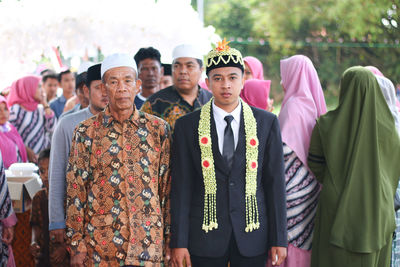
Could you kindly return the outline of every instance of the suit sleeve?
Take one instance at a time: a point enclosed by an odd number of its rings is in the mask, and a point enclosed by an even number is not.
[[[171,168],[171,237],[170,248],[188,248],[189,230],[189,216],[193,184],[192,180],[194,176],[193,172],[194,168],[191,158],[191,145],[187,143],[187,139],[185,136],[184,128],[181,120],[178,120],[175,127],[173,137],[172,145]]]
[[[265,187],[265,195],[268,219],[268,229],[269,247],[287,247],[288,244],[287,239],[286,196],[286,188],[284,172],[283,147],[280,130],[279,123],[276,117],[274,117],[267,141],[263,166],[263,179]]]
[[[326,165],[325,160],[323,153],[320,135],[318,125],[317,123],[312,133],[308,157],[308,166],[315,176],[320,183],[323,183],[323,174],[325,170]]]

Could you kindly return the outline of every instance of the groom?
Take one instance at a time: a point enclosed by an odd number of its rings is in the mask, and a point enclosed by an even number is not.
[[[185,260],[187,266],[217,266],[256,266],[265,267],[269,251],[274,265],[280,265],[286,257],[287,238],[286,223],[286,205],[284,169],[281,137],[277,118],[271,113],[249,106],[240,99],[239,95],[244,83],[243,73],[244,63],[240,52],[229,47],[225,40],[206,55],[206,82],[215,97],[199,110],[178,119],[175,126],[172,153],[172,184],[171,193],[172,231],[170,247],[172,248],[171,266],[182,267]]]

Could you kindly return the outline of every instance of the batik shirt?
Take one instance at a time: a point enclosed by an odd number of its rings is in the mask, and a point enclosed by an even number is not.
[[[147,99],[143,105],[141,110],[147,113],[152,114],[165,120],[170,124],[171,128],[173,128],[176,120],[181,117],[198,109],[199,109],[211,99],[212,95],[211,93],[199,87],[198,96],[192,105],[185,101],[175,88],[171,86],[157,92]]]
[[[88,257],[85,266],[119,266],[127,265],[150,266],[161,266],[165,254],[163,250],[168,246],[169,240],[170,219],[169,204],[170,180],[169,162],[170,144],[170,132],[168,124],[163,120],[154,116],[135,110],[129,119],[121,123],[113,118],[108,108],[106,110],[78,125],[74,134],[67,171],[67,217],[66,222],[69,247],[72,256],[78,253],[87,253]]]

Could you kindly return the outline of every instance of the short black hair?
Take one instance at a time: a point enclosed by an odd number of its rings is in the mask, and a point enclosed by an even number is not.
[[[40,76],[42,76],[42,77],[48,74],[56,74],[56,72],[54,70],[50,69],[45,69],[40,72]]]
[[[198,63],[201,69],[203,66],[203,61],[200,59],[196,59],[196,60]]]
[[[138,68],[139,68],[139,65],[140,61],[141,61],[148,58],[158,61],[161,67],[161,56],[160,52],[156,49],[152,47],[148,47],[146,48],[140,48],[138,52],[135,54],[134,59]]]
[[[58,81],[61,82],[62,78],[63,75],[67,74],[72,73],[69,69],[64,71],[63,71],[58,74]]]
[[[50,158],[50,148],[46,148],[48,149],[45,149],[41,151],[40,152],[38,156],[38,162],[44,159],[49,158]]]
[[[58,80],[58,78],[57,74],[53,73],[49,73],[49,74],[44,75],[42,79],[43,84],[44,83],[49,79],[54,79]]]

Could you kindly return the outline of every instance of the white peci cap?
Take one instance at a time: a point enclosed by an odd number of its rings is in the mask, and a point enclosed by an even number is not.
[[[174,48],[172,55],[173,60],[178,59],[176,58],[186,57],[198,59],[203,60],[203,56],[204,56],[198,48],[192,45],[188,44],[181,44],[183,45],[179,45]]]
[[[116,53],[109,56],[105,58],[101,65],[101,77],[103,78],[104,75],[106,71],[113,68],[122,67],[130,67],[134,69],[137,74],[137,69],[136,64],[132,56],[127,55],[129,54]]]

